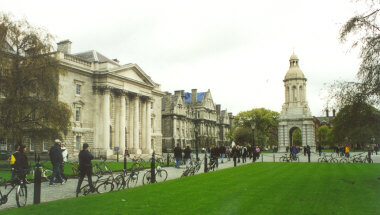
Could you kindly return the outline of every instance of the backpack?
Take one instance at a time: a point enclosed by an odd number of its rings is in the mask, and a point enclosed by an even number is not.
[[[14,153],[11,153],[10,157],[8,159],[8,164],[13,165],[15,164],[16,159],[14,155]]]

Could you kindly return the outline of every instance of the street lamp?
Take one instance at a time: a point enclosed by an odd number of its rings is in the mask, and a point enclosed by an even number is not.
[[[196,154],[196,160],[199,161],[198,154],[198,139],[199,127],[197,126],[196,125],[194,130],[195,132],[195,140]]]
[[[251,125],[253,140],[253,148],[255,145],[254,132],[255,127],[255,123],[252,123]]]

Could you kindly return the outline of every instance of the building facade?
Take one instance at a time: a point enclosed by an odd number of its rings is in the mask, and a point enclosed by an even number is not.
[[[278,133],[279,151],[285,152],[286,147],[292,147],[293,143],[292,138],[293,133],[297,128],[301,130],[302,136],[302,146],[306,146],[309,145],[315,151],[315,136],[314,123],[306,97],[306,82],[307,80],[304,75],[299,66],[299,60],[297,56],[293,53],[289,60],[290,66],[288,72],[287,72],[283,81],[285,90],[285,102],[282,108],[279,120]]]
[[[57,44],[57,50],[55,54],[64,72],[59,78],[60,89],[58,99],[68,104],[72,110],[72,126],[71,131],[62,141],[66,146],[70,159],[76,159],[84,143],[89,144],[91,151],[98,157],[115,158],[118,150],[118,154],[124,154],[124,150],[128,149],[130,154],[150,154],[154,151],[161,152],[162,148],[161,117],[161,101],[164,94],[160,89],[160,85],[156,83],[136,64],[120,65],[116,59],[112,60],[93,50],[75,54],[71,54],[71,42],[67,40]],[[32,153],[36,152],[46,156],[49,149],[53,144],[52,140],[38,141],[25,138],[24,142]]]
[[[215,105],[209,90],[205,92],[197,92],[197,89],[193,89],[190,93],[183,90],[179,91],[175,91],[174,95],[168,92],[162,99],[162,132],[163,136],[162,141],[163,152],[172,151],[174,147],[178,144],[183,148],[188,144],[194,149],[198,143],[198,147],[208,147],[212,144],[220,145],[224,145],[229,143],[226,137],[226,133],[230,131],[233,117],[232,113],[228,113],[227,110],[221,110],[221,105]]]

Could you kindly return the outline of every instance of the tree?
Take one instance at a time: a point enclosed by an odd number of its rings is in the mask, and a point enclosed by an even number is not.
[[[263,146],[266,145],[278,145],[278,136],[277,132],[278,124],[277,120],[280,115],[278,112],[273,111],[263,108],[256,108],[258,109],[253,109],[249,111],[241,112],[234,118],[234,127],[245,127],[251,129],[251,125],[255,125],[254,134],[255,140],[255,144]]]
[[[252,130],[246,127],[237,127],[234,132],[233,137],[235,141],[238,145],[244,145],[244,146],[248,144],[252,143]]]
[[[374,107],[368,104],[364,103],[354,103],[354,104],[346,106],[339,111],[337,115],[333,121],[332,133],[334,137],[334,141],[340,144],[344,144],[345,140],[348,139],[351,144],[355,144],[357,145],[364,146],[370,143],[371,137],[380,138],[380,111]]]
[[[326,125],[322,125],[324,126],[320,126],[317,130],[317,139],[318,143],[327,146],[331,146],[333,144],[332,137],[332,129],[331,129]]]
[[[61,137],[67,134],[71,126],[70,120],[71,116],[71,110],[68,105],[58,100],[59,90],[59,76],[63,74],[58,62],[52,53],[53,49],[53,38],[50,34],[43,30],[32,26],[25,20],[21,20],[15,21],[11,16],[4,14],[0,14],[0,137],[5,138],[12,139],[17,142],[21,142],[24,137],[44,139]]]
[[[357,82],[337,82],[331,85],[331,97],[335,99],[335,105],[338,108],[342,108],[347,105],[351,105],[354,103],[367,103],[375,105],[379,105],[380,101],[380,31],[378,16],[380,9],[379,1],[373,0],[371,1],[365,1],[367,7],[366,12],[356,15],[347,21],[340,31],[340,42],[352,41],[352,47],[360,46],[360,58],[362,59],[360,67],[357,74],[358,80]]]

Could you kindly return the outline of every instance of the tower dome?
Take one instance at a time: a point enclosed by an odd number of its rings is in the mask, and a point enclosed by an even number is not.
[[[299,67],[299,60],[297,56],[293,51],[293,53],[289,59],[290,65],[289,69],[285,76],[285,80],[292,79],[305,79],[305,77],[303,73]]]

